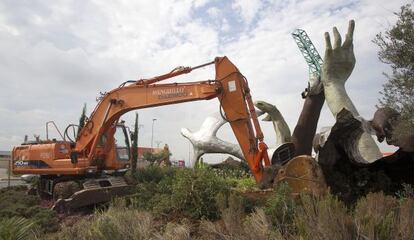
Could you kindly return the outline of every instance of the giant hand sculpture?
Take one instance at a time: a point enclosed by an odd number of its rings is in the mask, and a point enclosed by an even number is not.
[[[353,116],[360,119],[359,114],[357,110],[348,95],[345,89],[345,83],[352,72],[355,65],[355,58],[353,50],[353,35],[355,23],[353,19],[349,23],[348,31],[343,45],[341,37],[336,27],[333,28],[334,38],[334,45],[332,46],[329,33],[325,33],[326,48],[321,80],[323,84],[325,97],[328,105],[335,118],[337,118],[338,113],[344,108],[352,113]],[[373,138],[366,132],[364,132],[359,136],[357,146],[358,154],[365,160],[370,162],[378,159],[382,156]]]
[[[256,101],[254,105],[260,110],[268,114],[267,115],[263,120],[264,121],[272,121],[276,135],[276,145],[280,145],[287,142],[291,142],[291,133],[289,127],[283,117],[279,110],[273,105],[263,101]]]
[[[194,132],[189,131],[186,127],[181,129],[181,134],[189,140],[193,146],[194,155],[190,163],[190,168],[193,168],[198,160],[203,154],[208,153],[221,153],[230,154],[244,161],[244,158],[242,152],[239,145],[227,142],[220,139],[216,136],[218,129],[226,123],[227,121],[223,119],[219,113],[215,113],[207,117],[198,131]]]
[[[226,122],[218,112],[207,117],[198,131],[192,132],[185,128],[181,128],[181,134],[190,141],[193,146],[194,155],[190,162],[190,168],[194,167],[199,158],[204,154],[209,153],[223,153],[232,155],[244,161],[244,157],[238,144],[235,144],[221,140],[216,136],[217,132]],[[269,156],[273,156],[273,153],[279,149],[282,149],[284,143],[290,142],[291,138],[290,130],[283,117],[276,107],[274,105],[261,101],[254,103],[261,111],[257,111],[257,115],[260,116],[266,113],[265,121],[272,121],[276,134],[277,146],[278,148],[269,148],[268,151]],[[284,147],[286,148],[290,148],[290,144]]]

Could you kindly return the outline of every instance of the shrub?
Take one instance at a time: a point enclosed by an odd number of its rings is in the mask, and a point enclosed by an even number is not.
[[[242,219],[244,214],[243,203],[243,198],[239,195],[235,193],[231,193],[228,198],[227,200],[227,204],[226,208],[222,208],[223,206],[224,205],[220,204],[219,205],[223,205],[220,208],[221,216],[227,231],[230,235],[236,235],[242,232]],[[220,194],[221,196],[225,196],[224,194]]]
[[[22,217],[28,219],[32,222],[38,227],[38,231],[42,233],[45,232],[53,232],[59,229],[57,214],[52,210],[43,208],[39,206],[40,200],[37,196],[27,195],[24,187],[15,187],[8,189],[0,189],[0,218],[5,218]]]
[[[218,219],[219,214],[215,198],[217,194],[222,193],[228,194],[229,187],[224,179],[219,178],[208,169],[199,169],[195,170],[187,169],[183,169],[178,171],[172,185],[171,206],[173,206],[176,211],[187,213],[190,217],[198,219],[205,217],[209,219]]]
[[[414,198],[409,198],[411,199],[405,199],[404,201],[400,202],[400,209],[398,218],[397,229],[394,233],[396,237],[403,240],[414,239],[414,232],[412,229],[412,225],[414,222]]]
[[[268,219],[263,209],[257,209],[249,215],[244,220],[242,219],[231,223],[231,229],[228,228],[229,224],[224,225],[219,222],[214,223],[206,220],[202,220],[199,226],[199,230],[198,234],[200,235],[198,239],[207,239],[240,240],[256,240],[285,239],[277,229],[273,229],[271,224]]]
[[[34,222],[31,221],[27,219],[20,217],[14,217],[10,218],[1,218],[0,221],[0,239],[9,240],[19,240],[32,239],[34,236],[33,231],[35,226]]]
[[[48,239],[70,240],[74,239],[81,240],[93,240],[97,239],[108,240],[120,240],[127,239],[132,240],[155,239],[161,239],[165,240],[170,239],[176,239],[181,240],[190,239],[190,232],[191,228],[189,222],[175,223],[167,223],[164,227],[156,221],[151,213],[135,209],[127,206],[126,202],[119,199],[112,203],[108,210],[95,213],[92,217],[83,219],[79,221],[72,226],[66,226],[62,228],[62,231],[53,235],[50,235]]]
[[[180,224],[176,223],[169,222],[166,226],[164,231],[163,232],[159,232],[154,234],[154,239],[165,240],[187,240],[191,239],[190,235],[191,231],[191,228],[189,223],[184,221],[184,222]]]
[[[236,186],[238,190],[243,191],[248,191],[254,189],[258,189],[257,186],[255,179],[251,177],[245,177],[237,179]]]
[[[212,168],[212,170],[218,177],[225,178],[236,178],[236,179],[240,178],[244,178],[251,177],[251,174],[247,172],[243,169],[230,167],[226,167],[222,168]]]
[[[137,174],[141,174],[138,178],[140,182],[135,189],[135,193],[127,198],[127,203],[136,208],[151,211],[157,215],[166,215],[173,212],[185,215],[192,218],[197,219],[204,217],[211,219],[215,219],[219,217],[219,213],[216,205],[215,196],[221,192],[228,194],[229,188],[228,182],[223,179],[218,177],[209,169],[195,169],[197,170],[187,169],[161,170],[159,167],[150,167],[148,170],[138,171]],[[155,177],[151,177],[149,173],[154,173]]]
[[[96,239],[109,240],[119,240],[128,239],[133,240],[150,239],[156,229],[153,216],[149,213],[126,207],[125,201],[116,201],[111,205],[107,211],[102,211],[98,212],[90,219],[84,219],[69,227],[63,227],[59,233],[50,238],[52,239],[69,240],[73,239],[84,240],[92,240]]]
[[[167,168],[151,165],[144,168],[138,169],[138,171],[132,175],[132,177],[136,182],[140,183],[147,182],[151,182],[158,183],[163,179],[167,177],[174,177],[175,173],[177,169],[175,168]]]
[[[347,214],[347,209],[344,204],[335,197],[328,195],[324,198],[320,199],[307,195],[302,195],[300,198],[300,204],[296,210],[294,222],[299,235],[305,239],[355,239],[356,233],[356,229],[351,216]]]
[[[400,190],[396,193],[397,197],[404,199],[409,198],[414,198],[414,186],[409,184],[403,183],[402,185],[402,189]]]
[[[390,239],[395,235],[396,227],[398,220],[399,203],[397,199],[391,196],[387,196],[382,193],[370,193],[365,197],[359,200],[356,206],[355,213],[355,221],[358,227],[359,231],[358,235],[361,235],[370,239]]]
[[[277,229],[272,229],[272,225],[269,221],[263,209],[257,209],[249,215],[245,220],[243,225],[247,239],[257,239],[261,240],[270,239],[285,239],[282,235],[280,231]]]
[[[271,220],[272,224],[283,233],[287,233],[293,231],[293,222],[296,205],[295,201],[291,195],[290,187],[285,183],[278,186],[267,201],[264,210]]]

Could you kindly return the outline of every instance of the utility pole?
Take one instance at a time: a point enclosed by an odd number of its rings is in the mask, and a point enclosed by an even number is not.
[[[12,161],[11,159],[7,162],[9,163],[8,166],[8,188],[10,188],[11,184],[10,185],[11,177],[12,165]]]

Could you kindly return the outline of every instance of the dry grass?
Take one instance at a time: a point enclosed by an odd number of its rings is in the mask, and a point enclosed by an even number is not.
[[[305,196],[301,196],[301,204],[296,211],[295,218],[295,225],[298,231],[299,235],[306,239],[347,239],[355,239],[356,229],[352,217],[348,214],[347,209],[344,204],[334,197],[330,195],[323,199],[319,199],[304,195]]]
[[[411,198],[403,199],[399,200],[391,196],[387,196],[381,193],[372,193],[361,199],[358,203],[355,210],[355,222],[358,229],[358,235],[363,239],[414,239],[414,234],[411,228],[414,221],[414,200]]]
[[[236,194],[230,194],[227,204],[222,204],[222,206],[228,206],[225,208],[221,207],[221,213],[222,219],[221,221],[213,222],[205,220],[201,221],[197,234],[199,239],[211,239],[234,240],[238,239],[243,240],[250,240],[284,239],[279,231],[273,228],[271,223],[265,213],[263,209],[258,208],[250,214],[246,216],[245,212],[243,210],[243,198]]]
[[[213,222],[205,219],[200,221],[182,219],[178,219],[174,222],[167,222],[164,218],[158,219],[151,213],[126,207],[123,201],[117,201],[106,211],[97,213],[76,223],[72,226],[63,227],[61,233],[50,235],[48,239],[77,239],[82,240],[101,239],[108,240],[129,239],[134,240],[139,239],[170,240],[175,239],[182,240],[197,239],[201,240],[218,239],[225,240],[278,239],[356,239],[360,240],[371,239],[400,239],[405,240],[414,239],[414,234],[411,229],[414,221],[414,199],[410,198],[399,199],[379,193],[372,193],[361,199],[353,210],[346,207],[343,203],[330,194],[324,198],[320,199],[302,195],[293,209],[293,220],[289,227],[282,228],[271,219],[272,215],[268,215],[264,209],[256,208],[250,215],[244,212],[242,199],[239,195],[231,194],[221,208],[221,219]]]
[[[244,221],[231,222],[227,222],[223,219],[224,222],[219,221],[214,223],[210,221],[203,220],[200,224],[197,239],[204,240],[214,239],[227,240],[270,240],[268,239],[280,240],[285,239],[280,232],[274,230],[265,213],[263,209],[257,209],[245,218]],[[228,226],[232,226],[229,229]]]

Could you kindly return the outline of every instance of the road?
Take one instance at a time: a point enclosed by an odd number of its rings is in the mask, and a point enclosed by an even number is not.
[[[8,186],[8,178],[7,169],[1,168],[0,169],[0,189]],[[12,177],[10,181],[10,186],[26,185],[27,184],[23,181],[19,179],[21,178]]]

